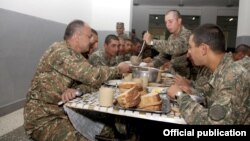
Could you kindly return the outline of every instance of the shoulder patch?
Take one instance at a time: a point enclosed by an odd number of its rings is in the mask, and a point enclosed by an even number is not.
[[[227,112],[225,107],[217,104],[217,105],[212,106],[209,110],[209,114],[208,112],[210,118],[216,121],[222,120],[226,115]]]

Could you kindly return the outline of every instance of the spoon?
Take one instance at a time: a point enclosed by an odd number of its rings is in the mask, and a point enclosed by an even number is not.
[[[145,40],[144,40],[140,51],[138,55],[138,59],[141,54],[144,48],[145,44]]]

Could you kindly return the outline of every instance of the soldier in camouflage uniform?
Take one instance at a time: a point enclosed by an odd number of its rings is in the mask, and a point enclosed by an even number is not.
[[[125,48],[124,52],[125,50],[124,60],[126,61],[130,61],[131,56],[132,56],[131,52],[132,48],[132,43],[131,39],[127,38],[125,38]]]
[[[124,27],[124,23],[122,22],[117,22],[116,25],[116,32],[118,37],[127,38],[128,38],[128,35],[124,33],[125,28]]]
[[[176,65],[179,67],[175,68],[175,72],[181,75],[188,77],[189,75],[189,71],[187,67],[187,62],[186,55],[188,48],[188,39],[190,35],[191,32],[182,25],[182,19],[180,14],[179,11],[175,10],[171,10],[166,13],[165,18],[166,27],[171,34],[168,39],[169,40],[152,40],[152,36],[147,32],[148,33],[145,33],[143,38],[146,42],[149,45],[153,45],[154,48],[159,52],[158,56],[154,58],[153,62],[147,65],[150,66],[159,67],[169,60],[170,57],[172,60],[179,59],[178,60],[179,61],[171,61],[174,62],[182,64],[180,65]],[[178,59],[178,58],[180,57],[182,58]],[[183,57],[180,56],[185,56]]]
[[[189,47],[188,54],[190,54],[191,58],[195,65],[208,67],[213,73],[208,82],[210,86],[210,91],[207,91],[205,94],[207,102],[207,107],[204,107],[195,101],[192,100],[190,96],[182,92],[178,85],[172,85],[168,90],[168,95],[172,98],[177,98],[177,102],[179,105],[180,111],[185,120],[189,124],[250,124],[250,113],[249,81],[249,77],[250,73],[243,67],[239,64],[233,60],[231,55],[225,53],[225,39],[224,35],[222,31],[218,26],[211,24],[205,24],[195,29],[190,37],[189,42]]]
[[[76,82],[80,82],[84,85],[88,86],[99,85],[105,81],[114,78],[120,73],[125,73],[129,71],[129,67],[126,63],[122,63],[115,67],[106,67],[108,66],[95,67],[89,64],[86,58],[81,54],[88,51],[91,37],[91,29],[89,25],[80,20],[73,21],[67,26],[64,37],[64,41],[52,44],[45,52],[40,60],[39,64],[31,83],[27,96],[27,100],[24,109],[24,127],[28,135],[35,140],[46,140],[69,141],[86,140],[86,138],[81,135],[74,129],[69,120],[62,107],[58,107],[57,103],[62,100],[66,102],[76,97],[75,90],[68,94],[63,94],[64,91],[72,87]],[[84,89],[79,88],[84,92]]]
[[[141,48],[143,43],[142,42],[139,38],[133,38],[132,42],[131,55],[138,56],[139,52],[140,54]]]
[[[235,50],[235,51],[232,56],[234,57],[232,58],[244,67],[249,70],[250,68],[250,63],[249,65],[250,59],[250,48],[249,46],[244,44],[241,44],[237,46]]]
[[[175,82],[185,93],[197,95],[204,96],[200,94],[206,93],[203,91],[209,91],[210,87],[209,84],[207,87],[207,83],[212,74],[212,71],[208,68],[204,66],[195,66],[194,63],[191,58],[190,54],[187,54],[187,58],[189,58],[190,64],[189,64],[191,69],[190,70],[190,80],[187,79],[187,78],[177,75],[175,78]]]
[[[116,62],[119,63],[125,61],[125,41],[123,37],[118,37],[119,39],[119,44],[118,55],[116,57]]]
[[[102,48],[101,48],[89,56],[89,63],[95,66],[113,66],[117,65],[116,59],[117,53],[118,55],[119,40],[117,36],[115,35],[108,35],[105,39],[104,47]]]
[[[248,70],[250,70],[250,57],[246,56],[240,60],[236,61],[238,63],[244,67]]]
[[[246,56],[249,56],[250,58],[250,46],[249,46],[245,44],[242,44],[238,45],[235,49],[234,54],[233,52],[233,57],[235,61],[240,60]]]
[[[90,45],[89,50],[90,51],[83,53],[84,57],[88,59],[91,54],[95,51],[96,51],[96,50],[98,47],[98,34],[96,30],[92,28],[91,30],[92,36],[91,40],[90,41]]]

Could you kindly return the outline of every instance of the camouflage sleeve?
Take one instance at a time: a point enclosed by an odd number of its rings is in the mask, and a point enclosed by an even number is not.
[[[109,67],[105,66],[95,67],[88,63],[88,61],[83,57],[78,57],[74,55],[71,54],[71,52],[65,51],[56,51],[58,52],[52,54],[48,60],[51,60],[47,63],[56,70],[62,74],[63,74],[68,77],[81,82],[84,84],[88,85],[92,85],[96,83],[102,83],[107,80],[116,77],[118,73],[118,68],[116,67]]]
[[[246,84],[243,80],[242,77],[238,77],[238,79],[234,79],[230,78],[228,79],[224,78],[224,84],[222,84],[218,90],[214,90],[211,94],[211,96],[208,103],[209,107],[207,108],[206,108],[194,101],[188,96],[184,96],[179,98],[178,101],[177,101],[180,107],[180,111],[183,116],[185,120],[188,124],[235,124],[240,120],[238,115],[240,114],[244,115],[242,110],[243,106],[241,105],[234,104],[234,102],[238,101],[242,101],[242,103],[244,103],[243,101],[245,101],[246,97],[242,95],[246,95],[246,91],[242,91],[242,87],[247,88]],[[243,116],[240,118],[244,118]],[[237,94],[237,96],[234,95]],[[234,85],[231,84],[236,84]]]
[[[230,120],[231,110],[230,99],[229,94],[225,94],[219,98],[208,108],[203,107],[203,106],[196,102],[192,100],[189,96],[185,96],[178,99],[178,102],[180,106],[180,111],[183,116],[185,120],[188,124],[197,124],[201,125],[206,124],[232,124]]]
[[[212,88],[212,87],[208,82],[209,78],[211,77],[212,73],[207,67],[196,67],[198,72],[197,73],[196,79],[195,81],[191,81],[192,86],[194,87],[193,94],[200,95],[200,93],[207,94],[212,93],[210,92]]]
[[[161,66],[168,61],[169,61],[169,60],[165,58],[165,54],[163,53],[159,53],[159,55],[154,57],[153,60],[154,67],[158,68],[159,67]]]
[[[90,64],[92,64],[94,66],[107,66],[107,64],[106,64],[104,59],[99,56],[95,54],[91,54],[93,55],[90,55],[89,60],[88,60]]]
[[[101,86],[101,84],[89,85],[83,84],[80,82],[78,83],[76,83],[72,85],[72,88],[76,89],[80,89],[83,93],[89,93],[98,91],[98,90]]]
[[[80,88],[80,90],[84,93],[90,93],[98,91],[98,87],[94,87],[97,86],[101,87],[101,84],[95,84],[95,86],[91,85],[93,86],[87,85],[82,84],[77,86],[76,87],[76,88]]]
[[[159,52],[163,52],[163,53],[175,56],[178,56],[185,53],[186,51],[187,53],[188,45],[188,44],[186,36],[184,36],[184,35],[177,38],[178,39],[173,39],[172,35],[167,39],[169,40],[153,40],[154,48]]]
[[[125,53],[124,60],[125,61],[130,61],[131,55],[132,54],[127,53],[126,55]]]

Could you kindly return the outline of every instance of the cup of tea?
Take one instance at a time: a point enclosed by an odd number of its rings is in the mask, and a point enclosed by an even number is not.
[[[132,81],[132,73],[127,73],[125,74],[124,75],[124,81]]]
[[[108,107],[113,105],[113,98],[114,92],[112,88],[103,86],[99,89],[99,95],[98,99],[100,107],[101,106]]]

